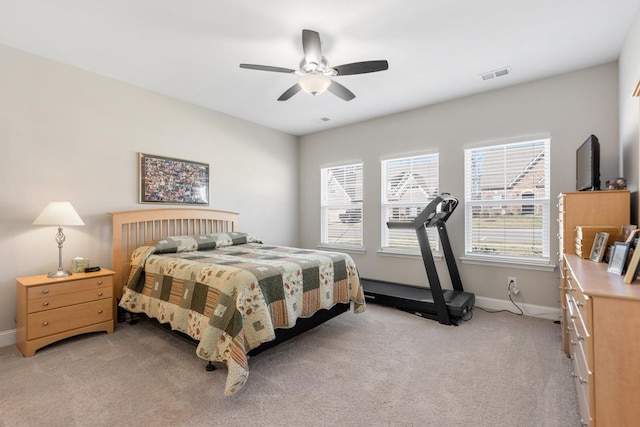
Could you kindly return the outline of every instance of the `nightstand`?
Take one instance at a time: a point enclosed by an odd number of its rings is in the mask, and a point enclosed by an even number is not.
[[[65,278],[49,278],[45,275],[40,275],[17,278],[17,347],[25,357],[33,356],[36,350],[62,339],[89,332],[105,331],[113,334],[114,326],[113,271],[102,269],[98,272],[86,273],[75,273]]]

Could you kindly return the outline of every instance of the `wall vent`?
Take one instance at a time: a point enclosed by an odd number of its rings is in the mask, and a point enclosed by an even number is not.
[[[511,67],[503,67],[503,68],[484,73],[480,75],[481,77],[484,81],[492,79],[497,77],[501,77],[507,75],[511,73]]]

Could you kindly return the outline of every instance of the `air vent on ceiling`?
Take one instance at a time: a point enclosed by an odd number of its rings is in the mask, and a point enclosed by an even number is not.
[[[501,77],[507,75],[511,73],[511,67],[503,67],[503,68],[484,73],[480,75],[483,81],[484,80],[489,80],[497,77]]]

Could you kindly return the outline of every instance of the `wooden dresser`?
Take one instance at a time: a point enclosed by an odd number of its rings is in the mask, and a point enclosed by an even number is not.
[[[49,278],[45,275],[17,278],[17,346],[24,356],[31,357],[40,348],[65,338],[89,332],[104,331],[113,334],[114,326],[113,271],[102,269],[98,272],[88,273],[76,273],[64,278]]]
[[[603,346],[602,339],[614,335],[602,332],[604,323],[610,322],[615,314],[607,312],[612,302],[620,303],[620,297],[629,298],[630,295],[620,290],[621,285],[629,293],[637,286],[640,291],[640,285],[624,285],[621,276],[607,273],[607,264],[595,262],[575,256],[575,230],[577,226],[618,226],[630,223],[630,192],[626,190],[614,191],[572,192],[560,194],[558,200],[560,287],[561,320],[563,335],[563,351],[572,358],[573,369],[572,373],[576,386],[583,426],[591,426],[628,425],[623,423],[609,424],[605,409],[597,410],[599,405],[609,405],[602,393],[612,392],[601,387],[605,384],[602,378],[609,368],[601,366],[609,349],[607,345]],[[596,311],[594,305],[594,290],[598,290],[599,299]],[[594,340],[597,324],[600,336],[598,340]],[[596,341],[601,345],[595,358]],[[595,381],[596,375],[601,382]],[[640,354],[636,357],[640,362]],[[640,310],[638,303],[636,310]]]
[[[566,334],[573,366],[572,374],[578,395],[581,419],[584,426],[639,426],[640,414],[640,311],[640,283],[623,284],[623,276],[607,272],[607,264],[594,262],[571,254],[565,254],[563,263],[565,299],[567,310]]]

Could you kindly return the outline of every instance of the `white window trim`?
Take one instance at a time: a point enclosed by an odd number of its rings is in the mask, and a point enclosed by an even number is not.
[[[499,267],[517,268],[550,272],[555,271],[556,265],[552,263],[551,248],[551,220],[550,167],[550,163],[546,164],[549,170],[548,177],[549,175],[547,191],[548,189],[548,199],[527,199],[528,202],[536,202],[545,204],[546,211],[549,216],[548,220],[543,222],[543,246],[546,246],[548,256],[535,259],[504,256],[471,254],[466,253],[467,249],[467,234],[470,226],[469,221],[469,215],[470,203],[467,202],[467,174],[466,154],[467,150],[483,149],[481,148],[503,145],[515,144],[522,142],[541,140],[547,140],[547,151],[549,155],[551,151],[551,138],[550,134],[538,134],[516,138],[512,138],[495,141],[488,141],[465,145],[464,150],[465,156],[464,167],[465,175],[464,179],[465,219],[465,240],[464,245],[465,255],[458,258],[463,264],[484,265]],[[505,200],[500,200],[500,204],[509,204],[514,200],[507,199]],[[483,201],[476,201],[473,205],[483,204]]]

